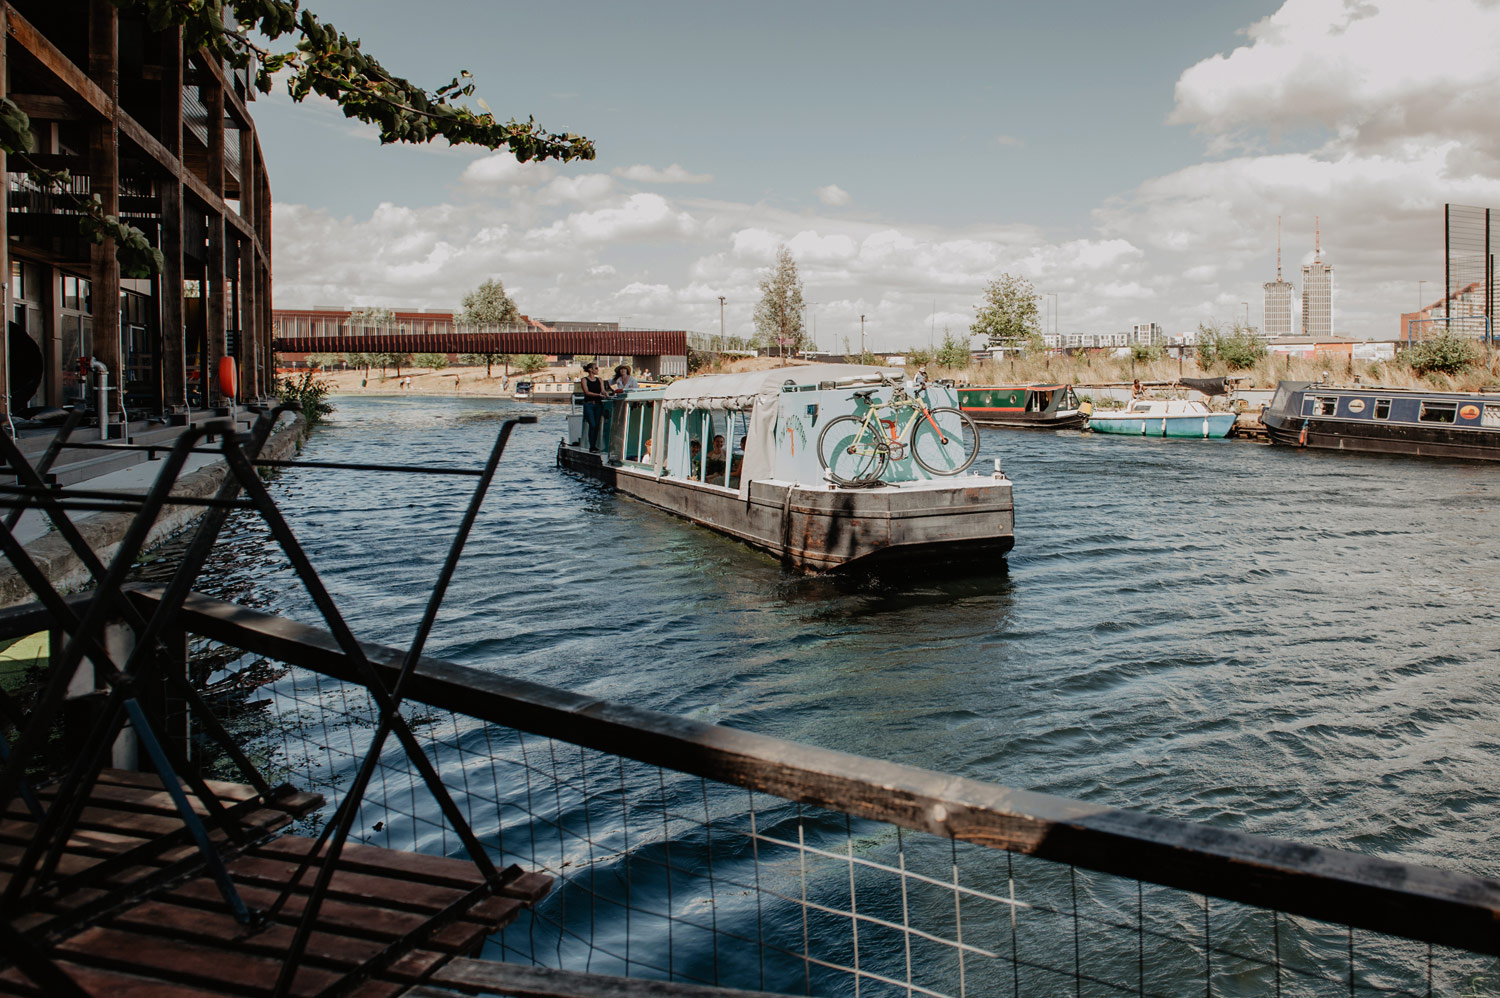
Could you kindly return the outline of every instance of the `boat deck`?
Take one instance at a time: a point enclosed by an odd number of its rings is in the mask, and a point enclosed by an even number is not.
[[[10,920],[13,927],[27,933],[87,995],[182,998],[270,996],[319,865],[315,862],[274,922],[256,931],[235,922],[212,879],[198,872],[201,861],[157,776],[105,769],[59,862],[61,874],[93,874],[87,886],[43,900],[31,911]],[[298,997],[334,992],[366,998],[392,998],[426,981],[453,958],[475,954],[486,939],[550,889],[551,877],[523,872],[499,895],[487,895],[479,872],[469,862],[350,843],[346,845],[290,993]],[[215,837],[240,896],[251,909],[267,909],[292,876],[314,840],[295,835],[269,836],[323,804],[320,796],[291,792],[263,802],[249,786],[213,781],[212,790],[245,828],[250,842],[235,847],[220,833]],[[37,825],[31,811],[18,800],[0,823],[0,890],[8,883]],[[52,993],[12,966],[0,971],[0,995],[35,996]],[[50,803],[45,787],[36,794],[43,805]]]

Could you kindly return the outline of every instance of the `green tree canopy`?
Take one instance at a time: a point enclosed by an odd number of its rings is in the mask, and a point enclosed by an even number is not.
[[[795,261],[787,248],[783,246],[778,249],[775,267],[770,276],[760,282],[759,287],[762,297],[755,310],[754,320],[759,336],[768,348],[794,352],[801,349],[805,333],[803,322],[803,291]]]
[[[348,321],[351,327],[356,328],[377,327],[386,326],[394,320],[394,312],[388,308],[376,306],[370,306],[351,311]]]
[[[1039,336],[1038,295],[1033,284],[1024,277],[1002,274],[999,278],[989,283],[984,289],[983,300],[976,308],[976,319],[969,329],[973,335],[984,337],[988,346],[995,348],[1023,349],[1029,345],[1032,336]]]
[[[514,300],[507,295],[500,279],[489,279],[464,297],[461,310],[455,317],[455,323],[462,325],[490,325],[517,322],[520,318],[520,312]]]

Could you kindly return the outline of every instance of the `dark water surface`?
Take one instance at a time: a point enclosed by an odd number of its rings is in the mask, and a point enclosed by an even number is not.
[[[347,398],[304,450],[306,458],[480,465],[505,415],[537,414],[540,424],[518,428],[429,645],[429,654],[594,695],[812,743],[1065,796],[1491,875],[1497,871],[1491,837],[1500,820],[1500,547],[1500,466],[1295,451],[1229,441],[1157,440],[984,430],[980,467],[999,456],[1015,483],[1016,549],[989,573],[951,580],[877,580],[853,587],[786,574],[771,558],[555,469],[553,456],[564,422],[561,408],[479,400]],[[280,477],[274,490],[334,594],[363,639],[407,645],[471,486],[471,480],[297,470]],[[224,584],[277,611],[316,621],[290,572],[259,552],[257,534],[241,532],[227,547]]]

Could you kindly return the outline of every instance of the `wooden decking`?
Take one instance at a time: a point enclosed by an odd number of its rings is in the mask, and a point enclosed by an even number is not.
[[[106,770],[60,863],[62,873],[103,873],[87,887],[43,898],[10,924],[47,944],[48,955],[89,995],[201,998],[208,995],[259,996],[270,995],[315,875],[309,872],[274,923],[254,932],[235,922],[212,879],[198,872],[197,850],[175,838],[183,827],[158,779],[147,774]],[[489,934],[511,922],[522,906],[543,896],[552,884],[549,877],[517,871],[500,896],[488,894],[474,865],[464,861],[347,844],[290,993],[308,997],[330,989],[364,998],[395,996],[426,980],[452,958],[475,953]],[[268,908],[314,842],[292,835],[267,837],[322,803],[317,796],[294,793],[263,803],[249,786],[214,782],[212,789],[228,807],[233,804],[253,843],[238,848],[216,834],[241,899],[253,910]],[[0,823],[0,886],[8,882],[35,827],[31,816],[19,801]],[[0,970],[0,995],[39,995],[48,993],[14,968]],[[113,859],[120,869],[98,868]]]

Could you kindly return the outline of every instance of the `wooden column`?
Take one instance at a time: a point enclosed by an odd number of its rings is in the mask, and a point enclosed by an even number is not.
[[[276,383],[276,357],[272,346],[273,266],[274,257],[272,223],[272,201],[268,175],[264,170],[264,158],[258,154],[256,179],[257,185],[257,229],[265,255],[260,261],[259,269],[261,278],[258,298],[261,309],[261,320],[259,331],[262,338],[265,376],[264,389],[267,394],[272,394]]]
[[[260,342],[257,319],[257,253],[253,240],[242,240],[242,251],[239,258],[240,315],[240,399],[251,399],[259,396],[259,372]],[[256,162],[254,134],[248,122],[244,122],[239,132],[240,172],[240,213],[255,229],[256,213],[256,178],[258,166]]]
[[[103,243],[92,245],[92,355],[108,367],[111,387],[116,389],[123,384],[120,313],[120,273],[114,240],[106,239]],[[118,97],[118,9],[108,0],[91,0],[89,11],[89,76],[104,93],[114,108]],[[117,217],[119,212],[118,125],[113,115],[90,124],[90,155],[89,170],[91,191],[101,201],[105,214]],[[122,412],[122,392],[113,391],[110,400],[111,412]]]
[[[178,178],[168,175],[160,178],[162,207],[160,248],[166,261],[160,281],[160,300],[162,384],[162,411],[186,405],[186,354],[183,282],[183,186]],[[180,27],[160,33],[162,67],[161,139],[170,154],[180,161],[182,150],[182,113],[183,65],[182,31]]]
[[[0,293],[0,301],[7,330],[12,313],[8,229],[8,192],[9,186],[5,151],[0,150],[0,279],[3,283],[3,289]],[[0,342],[0,405],[7,416],[11,413],[10,386],[10,363],[9,338],[8,333]],[[8,35],[8,5],[0,5],[0,95],[8,95],[7,39]]]
[[[207,354],[203,366],[205,398],[210,406],[223,404],[218,388],[218,372],[220,361],[226,354],[226,332],[228,316],[228,300],[225,276],[225,221],[221,213],[209,205],[208,210],[207,286],[205,290],[205,311],[207,322]],[[208,120],[207,182],[212,192],[222,199],[224,192],[224,97],[221,87],[211,73],[204,71],[198,75],[203,79]]]

